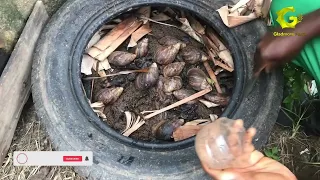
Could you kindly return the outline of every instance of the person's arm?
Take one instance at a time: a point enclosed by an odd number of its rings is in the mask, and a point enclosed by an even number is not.
[[[306,33],[306,40],[308,41],[318,36],[320,36],[320,9],[318,10],[317,10],[304,16],[303,17],[302,22],[300,23],[296,26],[296,30],[297,32],[301,32]]]
[[[254,74],[259,74],[262,70],[266,70],[268,72],[272,69],[278,66],[291,61],[298,55],[306,43],[310,40],[320,35],[320,9],[313,12],[303,16],[302,22],[298,23],[295,28],[284,28],[286,29],[278,28],[274,29],[272,32],[268,32],[262,39],[258,45],[255,56]],[[301,33],[305,33],[305,36],[274,36],[273,32],[277,32],[292,33],[292,32]]]

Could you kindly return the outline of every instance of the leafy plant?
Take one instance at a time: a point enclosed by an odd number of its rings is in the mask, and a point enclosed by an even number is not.
[[[280,160],[279,150],[278,147],[275,147],[271,148],[264,150],[264,152],[266,156],[275,160],[278,161]]]
[[[311,76],[300,67],[294,64],[287,64],[284,69],[285,85],[285,91],[288,95],[284,98],[283,103],[282,110],[286,115],[293,123],[292,130],[293,132],[291,138],[293,138],[301,127],[300,122],[308,118],[307,111],[309,107],[308,105],[303,107],[302,104],[309,104],[305,102],[307,102],[315,98],[309,91],[308,85],[310,84],[312,80]],[[310,106],[310,101],[309,103]]]

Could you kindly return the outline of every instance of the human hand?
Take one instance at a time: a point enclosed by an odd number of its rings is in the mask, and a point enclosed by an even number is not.
[[[208,165],[202,163],[203,169],[211,176],[217,180],[257,180],[255,179],[263,180],[267,180],[271,179],[278,180],[296,180],[295,176],[291,172],[290,170],[280,163],[272,159],[266,157],[260,152],[255,149],[252,143],[252,139],[257,131],[253,128],[250,128],[246,133],[244,139],[244,144],[242,147],[238,145],[238,134],[239,130],[243,127],[243,120],[236,120],[232,128],[231,127],[231,132],[227,139],[230,150],[234,157],[233,161],[230,164],[230,168],[222,170],[211,169]]]
[[[262,70],[269,72],[276,67],[277,67],[293,60],[300,52],[308,40],[307,36],[297,36],[299,35],[291,36],[277,36],[277,33],[294,33],[296,29],[286,29],[276,28],[272,32],[268,32],[262,39],[258,45],[256,51],[254,58],[255,62],[254,63],[254,73],[255,75],[259,74]]]

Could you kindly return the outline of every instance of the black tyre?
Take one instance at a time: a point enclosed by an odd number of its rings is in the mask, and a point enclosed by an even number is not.
[[[194,137],[180,142],[165,144],[155,144],[136,141],[120,135],[103,123],[91,109],[81,88],[80,69],[81,54],[92,35],[103,23],[125,11],[146,4],[168,5],[183,8],[194,12],[212,25],[227,43],[235,61],[236,86],[230,104],[222,115],[231,118],[240,118],[244,119],[246,127],[253,126],[257,128],[257,135],[253,141],[258,149],[265,143],[277,117],[282,97],[282,77],[281,72],[275,72],[260,78],[250,97],[243,97],[242,92],[248,78],[252,75],[253,61],[253,56],[258,40],[267,31],[264,22],[256,21],[231,29],[227,28],[221,21],[215,9],[232,2],[212,0],[84,0],[73,0],[66,3],[52,18],[45,29],[39,41],[34,63],[32,78],[33,85],[32,89],[35,104],[39,118],[43,121],[56,150],[86,150],[93,151],[94,159],[94,165],[90,167],[75,167],[76,171],[89,179],[200,179],[211,179],[203,172],[193,146]]]

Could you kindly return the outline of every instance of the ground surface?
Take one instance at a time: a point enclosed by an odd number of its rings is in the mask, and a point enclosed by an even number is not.
[[[15,136],[8,154],[0,170],[0,180],[22,180],[27,179],[34,180],[51,179],[58,180],[62,179],[69,180],[73,179],[78,180],[83,179],[74,172],[72,168],[68,167],[14,167],[12,163],[12,157],[13,151],[42,150],[52,150],[50,139],[47,137],[46,133],[41,124],[38,120],[37,120],[31,98],[23,110],[22,115],[15,133]],[[273,156],[286,165],[296,174],[299,179],[315,180],[320,178],[319,167],[316,162],[320,162],[319,151],[320,153],[320,140],[316,137],[308,137],[302,133],[298,133],[295,137],[291,137],[292,131],[290,128],[284,128],[277,125],[274,129],[270,138],[269,142],[266,146],[265,150],[277,147],[279,152],[273,154]],[[23,27],[33,5],[36,0],[1,0],[0,7],[0,38],[5,40],[6,48],[10,50],[17,39],[19,34]],[[44,0],[48,11],[50,15],[66,0]]]

